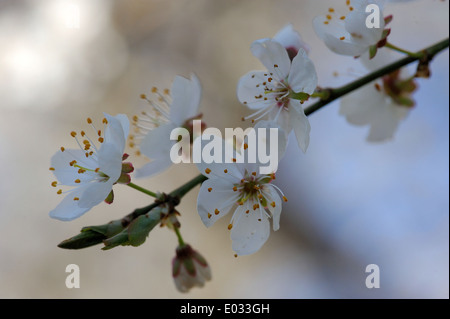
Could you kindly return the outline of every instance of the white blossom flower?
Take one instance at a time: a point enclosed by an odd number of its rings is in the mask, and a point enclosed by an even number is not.
[[[175,256],[172,261],[172,275],[177,289],[181,292],[187,292],[192,288],[196,286],[199,287],[203,287],[206,281],[211,280],[211,270],[205,258],[196,251],[189,245],[185,245],[177,247]]]
[[[310,124],[301,105],[317,87],[318,78],[313,63],[307,56],[305,51],[301,48],[291,62],[286,47],[271,39],[255,41],[251,46],[251,51],[262,63],[268,71],[252,71],[243,76],[240,80],[237,87],[237,96],[240,102],[256,112],[242,119],[252,119],[252,122],[259,120],[267,115],[270,120],[276,122],[288,135],[293,129],[299,146],[305,153],[309,144]]]
[[[121,114],[113,116],[104,113],[105,117],[103,120],[104,130],[97,130],[92,123],[91,118],[86,119],[95,130],[96,140],[91,139],[84,131],[80,131],[80,139],[75,131],[70,133],[76,140],[80,149],[66,149],[62,147],[51,159],[51,165],[50,169],[58,180],[52,183],[53,188],[60,185],[75,186],[70,190],[65,192],[61,189],[57,190],[58,194],[68,193],[59,205],[50,212],[50,217],[65,221],[69,221],[79,217],[104,200],[111,204],[113,197],[112,187],[116,182],[129,183],[130,179],[128,175],[133,169],[130,163],[121,163],[127,156],[124,151],[129,128],[128,116]],[[97,141],[101,144],[99,148],[95,145]]]
[[[259,174],[259,168],[261,164],[257,159],[256,163],[238,162],[233,157],[232,161],[227,161],[207,163],[203,162],[196,164],[200,171],[208,179],[202,183],[197,200],[197,210],[202,221],[206,227],[210,227],[218,220],[226,215],[231,211],[233,212],[228,228],[231,232],[232,248],[238,255],[244,255],[251,254],[259,250],[270,236],[270,219],[272,219],[272,226],[274,231],[279,229],[280,216],[282,208],[282,200],[287,201],[282,191],[273,184],[275,177],[275,172],[268,174]],[[287,139],[285,133],[281,132],[278,136],[278,150],[279,158],[283,157],[286,147]],[[245,154],[251,147],[247,143],[243,143],[239,154]],[[272,126],[270,121],[255,127]],[[224,143],[224,149],[230,145]],[[259,142],[268,143],[265,139]],[[199,137],[194,143],[200,140]]]
[[[151,101],[144,95],[141,97],[147,100],[151,107],[150,111],[142,112],[141,116],[136,116],[132,118],[136,129],[136,134],[130,136],[131,141],[130,146],[139,145],[140,153],[151,159],[151,162],[136,170],[136,177],[148,177],[161,172],[169,167],[172,163],[170,156],[171,147],[178,141],[170,140],[171,131],[180,127],[188,129],[192,134],[192,120],[202,117],[198,112],[201,95],[201,86],[199,80],[195,75],[191,75],[191,80],[187,79],[181,76],[176,76],[171,87],[171,91],[165,89],[162,95],[156,88],[151,89],[158,97],[158,102]]]
[[[370,125],[370,131],[366,141],[373,142],[380,142],[392,139],[398,127],[400,121],[404,119],[415,104],[410,96],[416,89],[416,85],[411,77],[406,77],[400,74],[400,69],[376,81],[375,81],[343,97],[341,101],[339,113],[345,116],[347,121],[352,124],[361,126],[366,125]]]
[[[370,50],[372,58],[378,49],[386,44],[386,39],[390,32],[390,29],[384,29],[386,25],[392,20],[392,15],[384,18],[382,14],[382,1],[378,0],[346,0],[346,8],[341,12],[334,8],[329,8],[327,14],[315,17],[313,21],[313,26],[316,33],[324,42],[329,49],[337,54],[353,56],[359,56],[365,52]],[[378,22],[378,27],[367,28],[366,21],[371,12],[366,12],[366,7],[371,4],[376,4],[380,10],[380,20],[375,22]]]
[[[288,53],[289,57],[292,61],[295,56],[297,55],[299,50],[302,49],[307,53],[309,52],[309,46],[302,40],[301,36],[298,31],[294,30],[293,25],[291,24],[287,24],[271,39],[281,44],[285,48]],[[261,40],[257,40],[261,42],[268,39],[263,39]]]

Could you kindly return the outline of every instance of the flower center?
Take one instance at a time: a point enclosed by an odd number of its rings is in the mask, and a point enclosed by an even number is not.
[[[248,200],[252,200],[256,203],[260,202],[263,208],[267,206],[267,202],[266,198],[262,195],[265,185],[265,184],[269,184],[274,178],[274,174],[257,176],[257,172],[253,172],[250,174],[246,171],[242,180],[238,183],[233,185],[233,190],[240,193],[239,199],[237,201],[238,205],[242,205]]]

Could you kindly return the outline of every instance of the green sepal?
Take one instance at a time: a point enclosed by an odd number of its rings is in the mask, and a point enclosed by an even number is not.
[[[190,258],[186,258],[182,260],[184,266],[189,275],[194,276],[196,275],[196,270],[195,265],[192,259]]]
[[[402,96],[398,97],[395,100],[396,103],[402,106],[409,107],[413,107],[415,104],[414,100],[408,97]]]
[[[307,101],[310,97],[310,95],[304,92],[300,92],[296,93],[295,92],[291,92],[289,96],[289,98],[298,100],[303,101]]]
[[[111,191],[105,199],[104,201],[108,204],[112,204],[114,199],[114,192],[112,189]]]
[[[144,243],[149,233],[154,227],[160,223],[161,219],[161,208],[157,207],[148,213],[140,216],[133,221],[131,223],[128,228],[128,234],[129,244],[136,247]]]
[[[120,245],[124,246],[129,245],[127,228],[126,230],[125,228],[124,230],[112,237],[103,240],[105,247],[102,248],[102,250],[108,250],[115,247]]]
[[[179,275],[181,264],[181,260],[177,258],[174,258],[172,268],[172,275],[173,277],[177,277]]]
[[[208,266],[208,264],[205,258],[197,252],[195,250],[192,257],[192,258],[196,260],[200,265],[204,267]]]
[[[369,47],[369,55],[370,59],[372,59],[376,56],[377,50],[377,48],[378,50],[377,45],[373,45]]]

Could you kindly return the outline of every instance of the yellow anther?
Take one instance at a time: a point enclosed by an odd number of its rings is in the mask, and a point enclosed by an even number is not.
[[[274,67],[276,68],[280,67],[276,64],[274,64]]]
[[[326,18],[329,20],[333,19],[332,18],[332,16],[330,15],[326,15]]]
[[[102,143],[104,142],[104,138],[103,137],[99,137],[98,140],[101,144]]]
[[[104,124],[108,124],[108,122],[106,118],[103,118],[102,123]]]
[[[234,225],[230,224],[228,226],[228,230],[231,230],[233,226]]]
[[[62,192],[62,190],[60,188],[57,192],[57,194],[61,194]]]
[[[144,94],[140,94],[140,98],[143,99],[147,99],[147,96]]]
[[[351,5],[349,8],[350,11],[353,11],[354,9]]]
[[[102,134],[101,130],[97,130],[99,131],[97,132],[98,136],[101,136],[101,132]]]
[[[284,195],[283,197],[283,201],[287,202],[288,200]]]
[[[346,17],[345,16],[341,16],[340,18],[341,20],[345,20]]]
[[[153,93],[157,93],[158,91],[159,90],[155,87],[152,87],[151,92]]]
[[[84,131],[81,131],[80,133],[83,138],[85,135],[86,135]]]
[[[343,35],[341,38],[340,36],[340,39],[341,41],[346,39],[345,38]]]
[[[215,214],[216,215],[217,215],[221,212],[217,209],[216,208],[214,212]]]
[[[272,202],[270,205],[275,208],[276,204],[275,202]]]
[[[228,173],[228,170],[226,169],[225,168],[224,173]]]
[[[259,194],[257,195],[260,200],[264,197],[263,196],[262,194]]]
[[[50,171],[54,171],[56,169],[52,167],[49,168]]]
[[[134,122],[138,122],[138,116],[134,115],[132,119],[133,119]]]
[[[206,168],[205,171],[206,174],[210,174],[211,170],[212,169]]]
[[[66,148],[62,147],[60,148],[61,152],[64,152],[66,150],[64,149]]]
[[[234,158],[231,160],[235,163],[237,161],[236,158]]]
[[[100,169],[101,168],[97,168],[93,171],[96,173],[98,173]]]
[[[57,185],[57,181],[53,181],[51,184],[52,187],[56,187]]]
[[[350,0],[346,0],[346,5],[349,6],[350,4]]]
[[[77,201],[79,200],[79,197],[73,197],[75,198],[72,200]]]
[[[253,206],[253,210],[255,210],[259,208],[260,208],[259,204],[254,204]]]
[[[249,214],[249,210],[245,210],[247,211],[244,213]]]
[[[212,217],[212,216],[209,212],[207,216],[208,218],[208,219]]]
[[[164,89],[163,93],[167,95],[171,94],[170,93],[169,89]]]
[[[248,149],[248,144],[246,143],[244,143],[244,150]]]
[[[250,173],[254,176],[256,176],[258,174],[255,172]]]
[[[77,162],[76,160],[72,160],[69,164],[70,166],[74,166]]]
[[[233,191],[237,191],[237,186],[234,186],[233,189]]]
[[[212,188],[208,188],[208,192],[211,192],[212,190]]]
[[[86,170],[81,168],[78,170],[78,174],[81,174],[86,172]]]
[[[73,131],[69,134],[73,137],[74,137],[78,134],[74,131]]]
[[[79,180],[81,179],[77,179],[73,182],[78,183],[82,182]]]
[[[328,25],[330,23],[328,21],[324,21],[324,24]]]
[[[334,8],[329,8],[328,12],[329,11],[331,13],[333,13],[335,11]]]

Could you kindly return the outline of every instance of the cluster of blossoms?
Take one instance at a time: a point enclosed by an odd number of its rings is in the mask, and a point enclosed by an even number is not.
[[[254,41],[249,48],[266,69],[251,71],[242,76],[237,85],[237,99],[253,112],[242,120],[251,120],[258,138],[254,140],[245,139],[235,145],[222,140],[223,154],[237,154],[231,161],[224,160],[220,162],[202,161],[196,163],[199,171],[203,175],[197,201],[197,211],[204,226],[209,227],[232,211],[228,227],[235,256],[252,254],[258,251],[268,239],[271,229],[279,230],[282,205],[288,200],[276,183],[276,170],[263,174],[260,170],[263,163],[259,160],[238,162],[237,155],[249,158],[249,143],[256,143],[256,149],[268,149],[270,143],[277,143],[278,161],[284,156],[289,135],[293,130],[299,148],[305,153],[309,145],[311,126],[302,106],[311,99],[324,96],[318,86],[318,79],[315,67],[308,55],[311,50],[289,23],[273,37]],[[170,90],[151,89],[156,99],[141,95],[149,107],[139,115],[132,118],[132,131],[129,136],[130,124],[126,115],[105,115],[102,129],[97,129],[89,117],[87,121],[96,136],[92,139],[83,131],[70,133],[78,145],[79,149],[60,149],[51,159],[51,170],[57,179],[51,185],[58,188],[57,193],[66,195],[59,205],[50,212],[50,217],[65,221],[69,221],[79,217],[103,201],[111,204],[114,198],[113,187],[116,183],[125,184],[142,191],[143,189],[132,183],[130,175],[134,170],[133,164],[127,162],[126,145],[148,158],[148,162],[134,172],[136,178],[150,177],[162,172],[172,164],[171,153],[180,136],[187,130],[193,149],[201,140],[201,133],[193,130],[193,121],[203,117],[199,111],[202,89],[198,77],[192,74],[189,78],[176,76]],[[413,76],[405,75],[405,70],[397,70],[344,97],[341,102],[340,112],[351,124],[371,126],[368,141],[382,141],[392,138],[399,123],[414,105],[411,95],[416,89]],[[327,14],[314,18],[313,25],[317,34],[333,52],[372,60],[379,49],[388,44],[387,40],[390,30],[384,28],[392,18],[379,15],[379,28],[366,28],[367,5],[382,3],[374,0],[343,1],[342,8],[329,8]],[[155,221],[174,230],[180,242],[172,263],[173,276],[177,289],[184,293],[194,286],[203,286],[206,281],[211,279],[211,271],[205,259],[189,245],[184,243],[179,232],[178,212],[173,208],[180,202],[170,197],[143,190],[149,195],[157,197],[156,206],[164,207],[165,213],[158,214]],[[129,220],[118,223],[118,231],[111,232],[109,226],[100,234],[105,236],[105,245],[112,242],[109,236],[117,234],[130,224]],[[134,244],[136,237],[131,238],[130,232],[114,237],[121,244]],[[133,230],[148,227],[143,233],[147,234],[155,224],[150,218],[150,222],[132,223]],[[261,133],[268,129],[278,131],[277,140],[273,142]],[[61,185],[74,188],[63,192]],[[182,151],[182,156],[189,156],[190,152]]]

